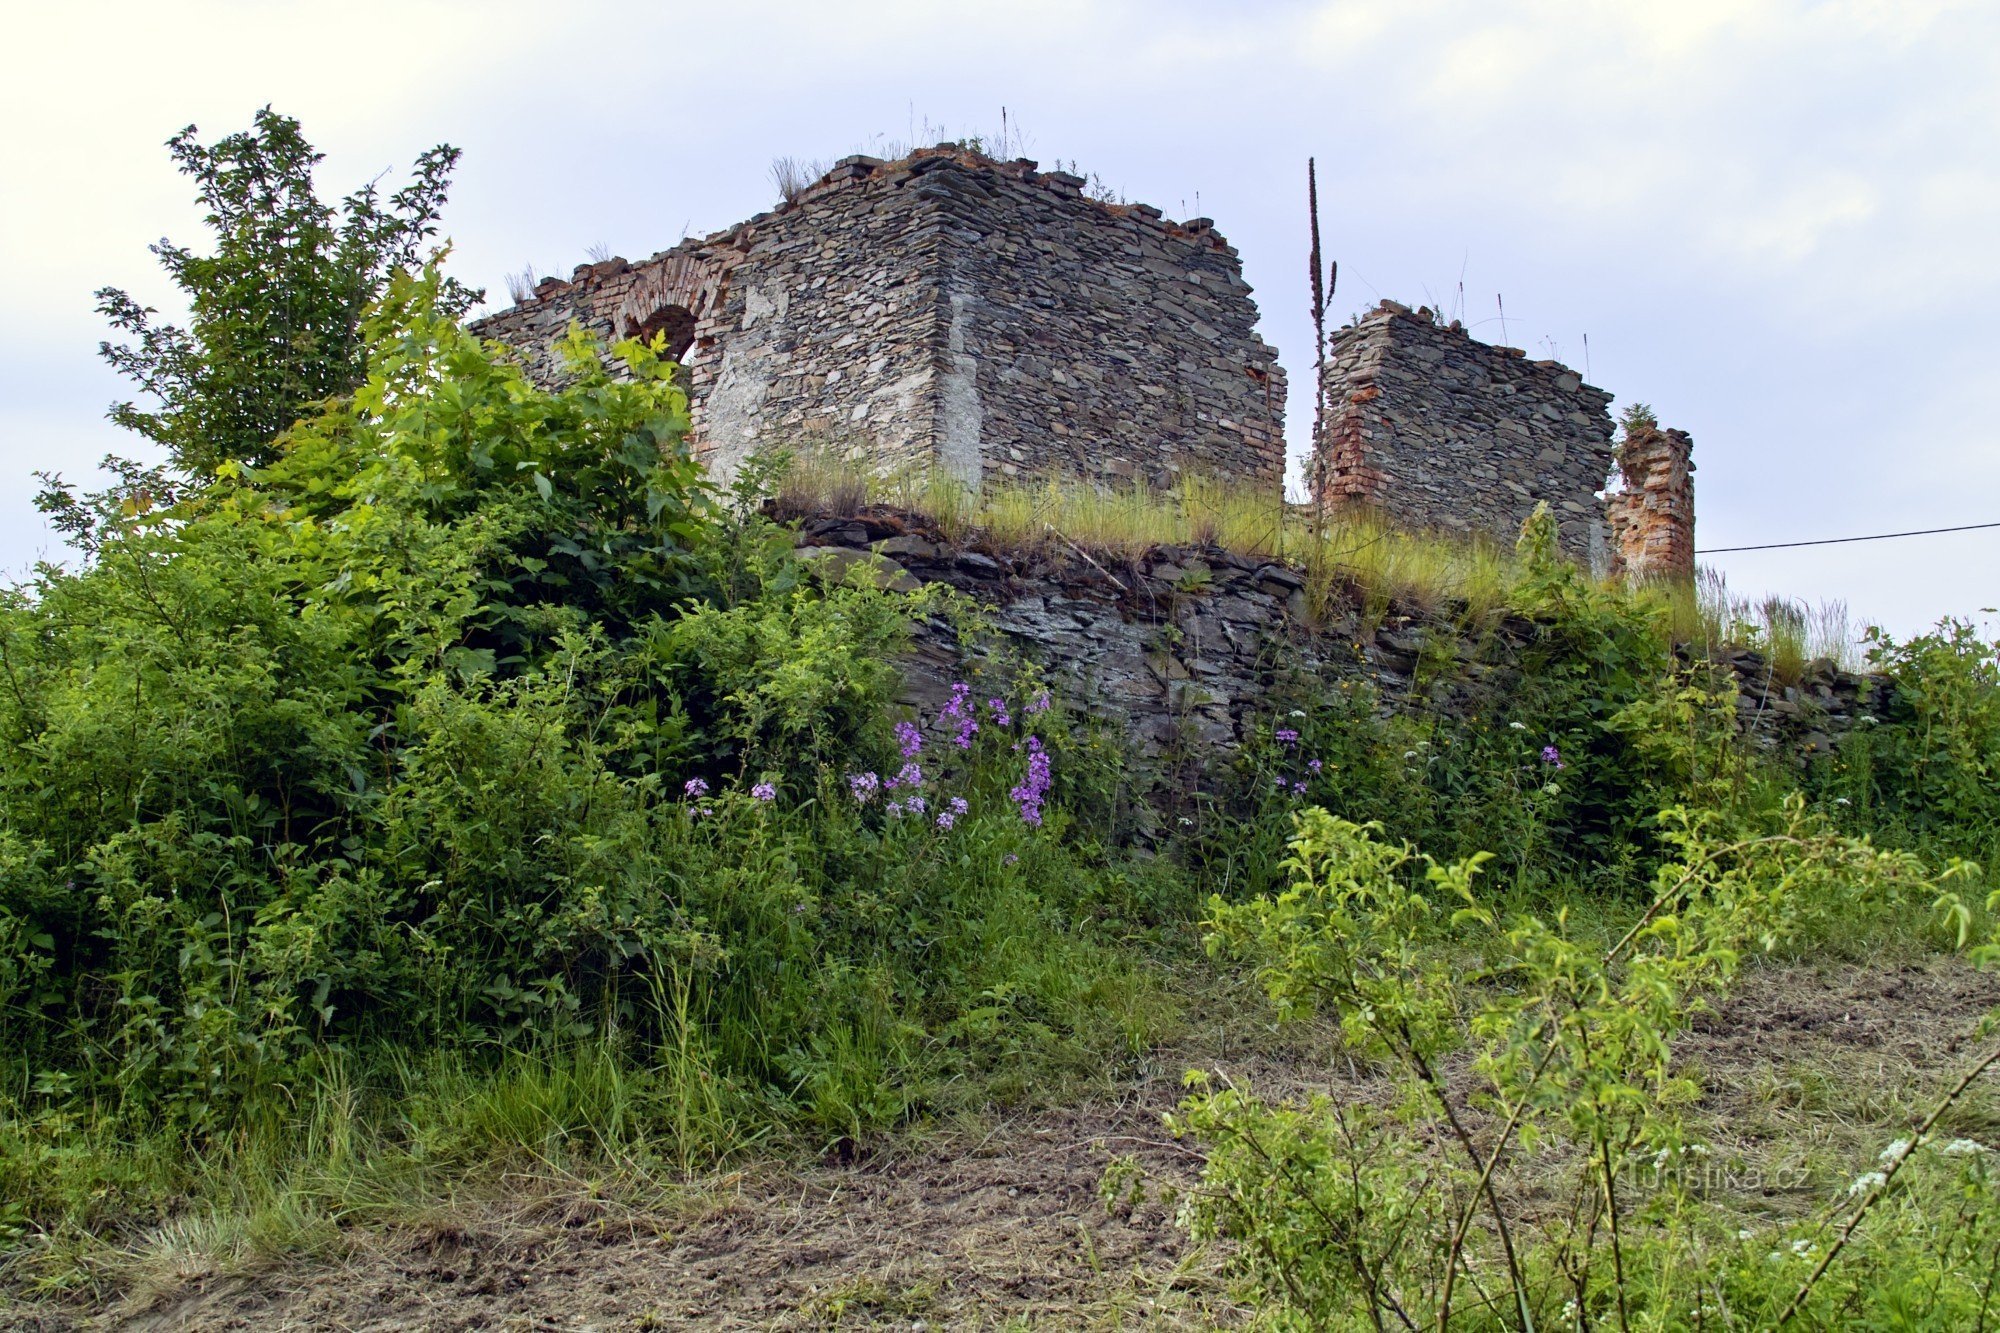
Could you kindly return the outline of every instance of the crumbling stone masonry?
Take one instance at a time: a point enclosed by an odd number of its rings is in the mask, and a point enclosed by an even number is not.
[[[986,543],[975,533],[962,545],[916,516],[872,506],[859,514],[804,517],[796,537],[800,555],[830,577],[854,577],[853,565],[868,561],[881,585],[905,590],[942,581],[981,605],[1002,646],[1036,663],[1071,705],[1108,724],[1147,757],[1184,742],[1227,753],[1269,724],[1299,691],[1325,696],[1347,683],[1369,685],[1390,709],[1485,713],[1517,687],[1546,628],[1513,615],[1482,628],[1467,628],[1450,617],[1392,605],[1384,616],[1367,614],[1358,602],[1340,602],[1309,615],[1305,571],[1211,547],[1156,548],[1141,559],[1085,557],[1072,549],[1013,550]],[[1776,679],[1769,660],[1752,650],[1724,649],[1715,663],[1736,681],[1738,719],[1763,745],[1800,758],[1829,752],[1887,705],[1887,678],[1849,674],[1820,659],[1792,685]],[[979,666],[994,643],[968,645],[942,620],[917,622],[911,653],[903,659],[904,701],[935,717],[955,681]]]
[[[1691,580],[1695,574],[1692,439],[1682,430],[1663,430],[1648,423],[1629,426],[1618,457],[1623,489],[1607,497],[1606,514],[1610,532],[1613,573],[1636,579]]]
[[[474,325],[479,333],[520,347],[539,379],[561,376],[552,348],[574,320],[608,339],[664,333],[670,353],[684,362],[698,447],[716,473],[726,477],[752,452],[824,446],[883,470],[933,466],[969,483],[1019,474],[1167,483],[1178,471],[1280,487],[1285,383],[1272,348],[1262,341],[1237,254],[1205,218],[1175,224],[1149,205],[1110,205],[1085,196],[1078,177],[940,146],[893,163],[855,156],[778,208],[708,238],[688,241],[635,265],[618,258],[577,268],[570,280],[544,279],[530,299]]]
[[[1596,566],[1605,563],[1601,500],[1612,459],[1611,395],[1584,383],[1578,373],[1552,360],[1528,360],[1522,351],[1474,341],[1457,322],[1442,326],[1428,312],[1386,301],[1332,337],[1323,381],[1327,407],[1311,479],[1320,497],[1332,504],[1364,504],[1404,527],[1513,539],[1538,502],[1546,501],[1559,526],[1563,548]]]

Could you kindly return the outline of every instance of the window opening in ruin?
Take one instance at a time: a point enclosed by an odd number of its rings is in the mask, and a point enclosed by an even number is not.
[[[649,345],[657,335],[664,335],[666,358],[685,366],[692,361],[695,341],[696,316],[684,306],[669,304],[661,307],[632,330],[631,336]]]

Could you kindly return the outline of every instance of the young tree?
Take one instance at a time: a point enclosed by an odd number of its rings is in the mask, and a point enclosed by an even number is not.
[[[323,156],[304,139],[297,121],[264,107],[252,128],[204,146],[192,124],[167,142],[181,172],[195,179],[214,243],[205,255],[163,240],[150,248],[189,302],[187,327],[156,321],[157,312],[114,287],[97,291],[98,309],[131,344],[100,344],[105,359],[159,402],[157,411],[119,402],[108,413],[113,420],[167,447],[176,468],[194,477],[211,476],[224,461],[268,462],[274,439],[316,402],[353,390],[365,377],[365,351],[359,330],[361,315],[395,268],[414,269],[441,249],[430,245],[460,150],[441,144],[416,158],[410,183],[383,198],[372,181],[333,206],[319,199],[312,172]],[[480,293],[448,281],[442,307],[456,318],[480,298]]]

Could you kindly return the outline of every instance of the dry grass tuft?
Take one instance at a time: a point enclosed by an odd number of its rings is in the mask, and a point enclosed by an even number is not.
[[[1659,589],[1668,609],[1676,640],[1715,649],[1724,646],[1750,647],[1768,656],[1773,677],[1781,684],[1796,684],[1810,664],[1823,659],[1843,670],[1856,670],[1861,660],[1847,603],[1837,599],[1813,605],[1781,597],[1753,599],[1733,594],[1723,573],[1703,567],[1693,584]]]

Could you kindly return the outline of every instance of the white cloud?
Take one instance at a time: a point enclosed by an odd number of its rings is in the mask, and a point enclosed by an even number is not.
[[[176,174],[162,144],[189,122],[218,134],[246,126],[254,109],[268,103],[304,121],[309,136],[329,152],[328,179],[344,190],[385,170],[399,169],[440,136],[425,127],[451,105],[525,61],[537,47],[536,16],[548,11],[522,0],[345,0],[340,5],[229,0],[178,0],[173,4],[129,3],[29,6],[9,16],[12,68],[0,87],[0,114],[13,129],[0,142],[0,178],[10,182],[15,201],[0,213],[0,252],[35,258],[9,275],[13,299],[32,302],[73,326],[94,326],[87,293],[108,282],[146,289],[155,271],[142,246],[160,236],[165,218],[181,236],[199,230],[188,183]]]

